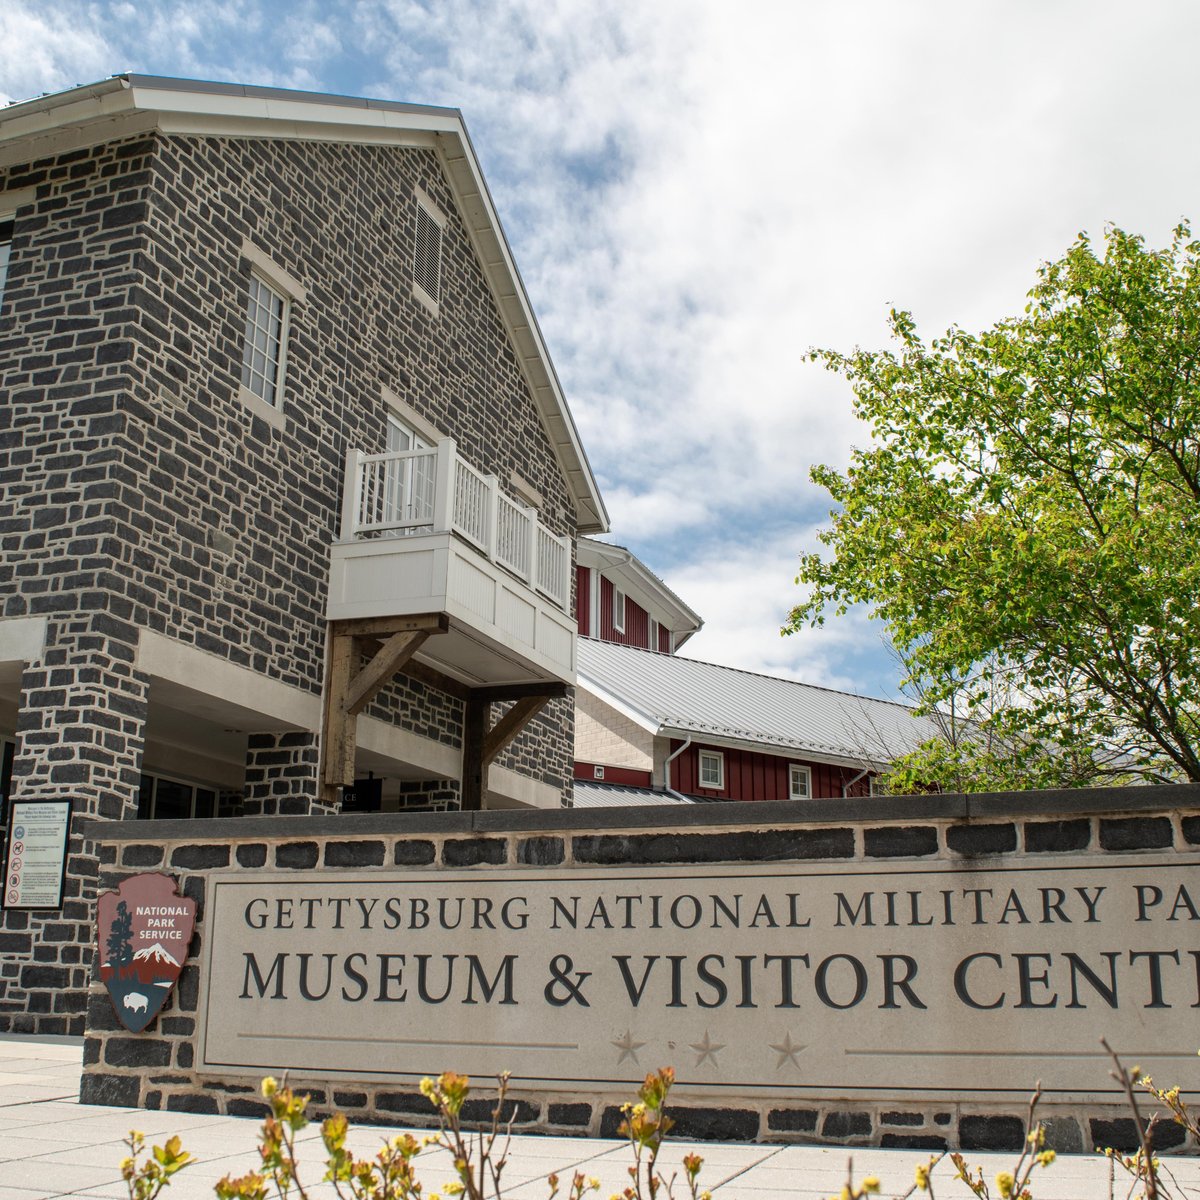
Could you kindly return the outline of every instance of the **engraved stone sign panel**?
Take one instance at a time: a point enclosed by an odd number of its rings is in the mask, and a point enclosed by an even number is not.
[[[393,873],[212,875],[210,884],[200,1069],[212,1073],[267,1073],[289,1068],[308,1077],[410,1082],[448,1069],[486,1077],[508,1069],[524,1089],[626,1091],[651,1068],[672,1065],[684,1090],[699,1095],[973,1097],[1026,1095],[1039,1078],[1049,1098],[1076,1099],[1113,1094],[1099,1037],[1156,1076],[1195,1087],[1200,1000],[1200,862],[1110,858],[981,869],[933,864],[878,867],[769,866]]]

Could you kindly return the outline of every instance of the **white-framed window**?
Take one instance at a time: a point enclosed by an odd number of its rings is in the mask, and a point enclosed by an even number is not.
[[[263,402],[272,409],[278,410],[281,403],[285,370],[289,309],[288,299],[256,272],[251,273],[246,318],[241,381],[243,389]]]
[[[390,462],[384,476],[384,520],[421,523],[390,532],[395,535],[425,533],[432,526],[435,482],[435,462],[430,454]],[[388,453],[432,449],[432,444],[411,425],[393,414],[387,416],[386,449]]]
[[[698,754],[698,766],[699,786],[704,789],[714,789],[719,790],[724,788],[724,756],[722,752],[702,750]]]
[[[138,798],[138,819],[176,819],[209,818],[216,816],[217,806],[217,789],[167,777],[144,774],[141,777]]]
[[[868,794],[873,797],[887,795],[882,786],[882,782],[879,776],[872,774],[868,777]]]
[[[307,303],[308,291],[304,286],[248,238],[243,241],[241,252],[250,265],[239,398],[254,412],[278,428],[283,424],[282,402],[286,380],[288,337],[293,307]]]
[[[15,222],[11,214],[0,213],[0,301],[2,301],[6,284],[13,240]]]
[[[603,765],[594,765],[593,770],[593,778],[596,780],[604,780],[605,776],[605,769]]]
[[[624,633],[626,620],[626,599],[625,594],[614,586],[613,593],[613,627],[615,632]]]
[[[416,189],[416,206],[414,235],[413,294],[435,313],[439,313],[441,296],[442,252],[443,233],[446,223],[446,217],[423,191]]]
[[[810,799],[812,794],[811,779],[811,769],[807,766],[796,764],[789,764],[789,798],[794,799]]]
[[[659,650],[659,624],[657,620],[651,617],[648,621],[647,643],[650,650],[656,652]]]

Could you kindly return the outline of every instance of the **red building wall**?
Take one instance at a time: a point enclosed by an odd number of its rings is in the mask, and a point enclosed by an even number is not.
[[[651,771],[608,765],[603,765],[604,774],[602,782],[637,787],[648,788],[652,786]],[[596,781],[595,770],[596,764],[576,761],[574,765],[574,778],[581,780]]]
[[[810,767],[812,798],[841,797],[843,785],[859,774],[859,769],[808,762],[798,757],[794,759],[725,747],[704,746],[693,743],[671,764],[671,786],[676,790],[687,794],[712,796],[731,800],[752,801],[785,800],[790,797],[789,765],[794,762]],[[701,787],[699,783],[699,753],[701,749],[715,751],[724,755],[724,787],[719,790]],[[869,794],[869,781],[865,776],[849,789],[850,796],[865,796]],[[675,752],[682,743],[676,739],[670,748]]]
[[[660,624],[658,628],[657,645],[650,645],[650,614],[627,596],[625,603],[625,626],[623,632],[617,632],[613,621],[614,587],[611,581],[601,578],[600,586],[598,639],[608,642],[650,649],[663,653],[671,653],[670,630]],[[592,603],[591,568],[577,565],[577,631],[582,636],[592,636]]]
[[[591,596],[590,573],[589,568],[577,565],[576,596],[577,620],[577,631],[580,636],[590,636],[591,624]]]

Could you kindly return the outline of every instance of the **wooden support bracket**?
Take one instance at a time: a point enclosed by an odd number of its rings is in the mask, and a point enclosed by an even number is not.
[[[536,715],[548,703],[549,697],[543,696],[528,696],[516,701],[513,705],[485,736],[482,749],[482,763],[484,767],[490,764]]]
[[[353,785],[355,774],[356,734],[357,716],[412,657],[429,636],[448,630],[449,624],[446,614],[429,614],[411,618],[371,618],[337,622],[331,628],[331,651],[324,706],[322,748],[322,796],[328,803],[337,801],[341,787]],[[385,639],[364,668],[355,670],[367,643],[380,638]]]

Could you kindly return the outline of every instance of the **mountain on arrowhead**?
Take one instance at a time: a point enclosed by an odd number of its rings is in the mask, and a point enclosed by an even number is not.
[[[134,961],[148,963],[166,963],[176,967],[180,965],[177,959],[172,955],[160,943],[156,942],[135,952],[133,956]]]

